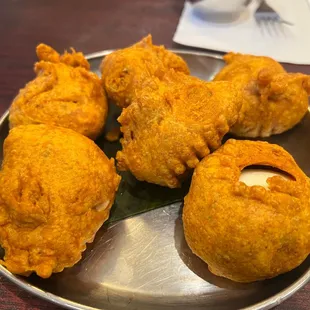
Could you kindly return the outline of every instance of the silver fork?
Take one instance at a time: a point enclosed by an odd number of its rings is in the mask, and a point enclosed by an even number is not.
[[[273,8],[269,6],[265,0],[251,0],[253,1],[248,1],[248,6],[250,10],[255,16],[256,20],[266,21],[270,22],[279,23],[290,25],[294,24],[282,18]]]
[[[276,36],[283,35],[285,36],[285,30],[283,25],[294,25],[288,21],[283,19],[274,9],[267,4],[265,0],[253,0],[247,5],[250,11],[255,17],[256,22],[258,26],[261,30],[263,34],[276,35]]]

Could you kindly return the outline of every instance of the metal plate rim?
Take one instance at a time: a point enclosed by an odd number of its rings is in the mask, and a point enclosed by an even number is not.
[[[171,52],[180,54],[189,55],[193,55],[211,57],[217,59],[223,59],[222,55],[218,53],[212,53],[196,51],[192,50],[178,49],[169,49]],[[92,60],[98,58],[102,58],[100,57],[106,56],[116,50],[112,49],[109,49],[111,50],[105,50],[88,54],[84,57],[89,60]]]
[[[22,277],[16,276],[10,272],[4,267],[0,265],[0,274],[24,290],[36,296],[53,303],[69,309],[96,310],[105,310],[84,305],[45,291],[35,286],[28,283]],[[310,267],[307,272],[299,279],[282,291],[275,295],[249,307],[242,308],[242,310],[268,310],[278,305],[290,297],[310,281]],[[169,49],[173,52],[186,55],[187,54],[209,57],[217,59],[223,59],[222,55],[215,53],[202,52],[196,51],[177,49]],[[88,54],[84,57],[89,60],[97,59],[107,55],[115,50],[104,50],[97,52]],[[9,110],[7,109],[0,119],[0,129],[9,115]],[[309,110],[310,112],[310,105]]]

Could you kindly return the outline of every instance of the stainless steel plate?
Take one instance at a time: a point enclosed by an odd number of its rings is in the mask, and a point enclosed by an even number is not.
[[[207,265],[191,253],[184,239],[181,218],[181,207],[179,203],[126,219],[102,228],[98,233],[94,242],[89,246],[80,263],[60,274],[56,274],[46,281],[34,276],[24,278],[13,275],[1,266],[0,273],[26,290],[55,303],[74,309],[136,310],[197,309],[231,310],[236,309],[269,309],[280,303],[306,284],[310,277],[310,257],[297,269],[271,280],[249,284],[240,284],[212,275],[208,270]],[[280,144],[290,152],[308,176],[310,171],[308,134],[310,130],[310,118],[309,113],[301,124],[285,134],[273,137],[269,141]],[[209,81],[223,65],[221,56],[180,51],[175,51],[187,61],[193,75]],[[97,71],[101,60],[109,51],[88,55],[93,71]],[[0,137],[2,142],[8,133],[8,112],[0,119]],[[0,151],[2,160],[2,145]]]

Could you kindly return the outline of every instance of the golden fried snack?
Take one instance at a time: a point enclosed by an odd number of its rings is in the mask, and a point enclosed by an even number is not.
[[[166,70],[173,69],[177,72],[180,72],[185,74],[189,74],[191,72],[190,71],[185,61],[179,56],[178,56],[174,53],[166,49],[163,45],[157,46],[158,45],[153,45],[152,41],[152,37],[149,33],[149,35],[145,37],[140,41],[133,45],[133,47],[147,49],[152,50],[162,62],[163,63]]]
[[[88,62],[84,57],[82,53],[77,53],[72,48],[72,53],[65,53],[60,55],[50,47],[44,44],[38,44],[36,52],[40,61],[35,64],[35,70],[37,77],[25,86],[14,100],[10,109],[10,127],[12,128],[20,125],[35,124],[40,123],[68,128],[94,139],[102,133],[106,118],[108,109],[106,97],[99,78],[97,75],[89,71],[90,67]]]
[[[145,89],[138,93],[132,104],[127,108],[123,110],[119,120],[123,134],[121,141],[123,150],[117,153],[118,166],[120,170],[130,170],[137,179],[173,188],[180,186],[181,182],[186,176],[188,172],[198,164],[199,160],[220,146],[222,138],[237,119],[241,101],[241,92],[237,91],[231,82],[216,82],[208,83],[181,73],[177,74],[173,70],[166,75],[162,81],[152,79],[152,87]]]
[[[44,125],[28,125],[17,127],[11,130],[4,143],[4,158],[0,175],[0,245],[5,249],[5,258],[0,263],[13,273],[27,276],[34,272],[42,278],[48,278],[53,273],[61,272],[65,268],[73,266],[81,259],[81,253],[86,249],[86,243],[92,242],[97,231],[108,218],[110,211],[120,179],[116,173],[113,159],[109,160],[101,150],[89,139],[69,129]]]
[[[152,38],[150,34],[139,42],[127,48],[116,51],[105,57],[101,65],[102,79],[103,85],[109,97],[120,107],[126,107],[130,105],[137,90],[143,89],[148,83],[146,80],[153,77],[162,78],[167,70],[171,69],[171,68],[178,72],[189,74],[189,70],[184,60],[180,57],[164,48],[164,46],[157,46],[152,44]]]
[[[231,139],[215,152],[203,160],[195,169],[189,193],[185,198],[183,214],[184,231],[187,243],[193,252],[208,264],[211,273],[239,282],[249,282],[271,278],[291,270],[301,264],[307,257],[310,252],[310,193],[309,180],[297,165],[291,155],[279,146],[270,144],[266,142],[238,141]],[[278,168],[293,177],[286,179],[280,176],[274,176],[267,179],[268,189],[261,186],[248,186],[239,180],[242,169],[251,165],[260,165]]]
[[[231,81],[243,89],[244,95],[244,103],[241,116],[231,130],[232,133],[244,137],[267,137],[273,134],[278,134],[288,130],[295,126],[303,117],[306,113],[308,108],[308,96],[310,93],[310,77],[306,75],[298,73],[287,73],[281,65],[271,58],[229,53],[223,57],[227,65],[215,76],[214,81]]]

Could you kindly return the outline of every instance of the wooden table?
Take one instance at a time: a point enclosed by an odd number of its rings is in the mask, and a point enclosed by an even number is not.
[[[33,64],[36,60],[35,47],[39,42],[44,42],[61,51],[72,46],[86,53],[94,52],[106,49],[120,48],[131,44],[147,34],[152,33],[155,43],[164,44],[168,47],[179,47],[172,42],[172,37],[177,25],[183,6],[183,0],[95,0],[89,1],[77,0],[73,1],[67,0],[3,0],[1,3],[0,16],[0,110],[1,114],[8,108],[19,88],[23,87],[25,83],[34,77]],[[61,309],[54,305],[30,295],[9,282],[5,278],[0,278],[0,309],[6,310],[39,309]],[[310,284],[309,284],[277,308],[277,310],[310,310]],[[288,70],[310,73],[310,66],[301,66],[289,65]]]

